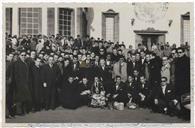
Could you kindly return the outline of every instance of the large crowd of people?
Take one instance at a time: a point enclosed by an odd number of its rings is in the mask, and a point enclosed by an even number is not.
[[[6,33],[6,117],[11,118],[17,115],[23,115],[30,112],[34,112],[43,110],[54,110],[59,106],[70,109],[75,109],[84,106],[106,109],[114,109],[123,110],[125,106],[130,109],[145,108],[151,109],[151,112],[158,112],[174,116],[179,116],[183,114],[181,100],[182,95],[190,92],[190,48],[187,42],[178,46],[174,44],[170,46],[169,42],[163,43],[156,42],[149,48],[141,44],[135,48],[130,45],[127,48],[123,42],[113,42],[87,36],[82,39],[78,34],[76,38],[63,36],[59,34],[50,36],[38,35],[24,35],[20,37],[8,35]]]

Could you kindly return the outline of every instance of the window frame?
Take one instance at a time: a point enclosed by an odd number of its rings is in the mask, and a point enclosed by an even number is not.
[[[106,18],[109,17],[113,17],[114,19],[114,32],[113,30],[114,34],[113,32],[113,38],[114,38],[113,42],[118,42],[119,40],[119,21],[120,23],[119,19],[120,21],[119,17],[119,13],[116,13],[114,10],[110,9],[105,12],[102,12],[102,37],[105,41],[106,39]]]

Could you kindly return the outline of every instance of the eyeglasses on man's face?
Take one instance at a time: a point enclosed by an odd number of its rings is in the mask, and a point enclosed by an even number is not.
[[[25,54],[21,54],[21,56],[27,56]]]
[[[162,79],[161,82],[166,82],[166,80],[164,79]]]
[[[178,51],[178,54],[184,53],[182,51]]]

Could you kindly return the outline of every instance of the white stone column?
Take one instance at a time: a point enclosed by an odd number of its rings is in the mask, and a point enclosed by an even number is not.
[[[42,20],[41,18],[42,22],[42,33],[43,35],[47,35],[47,21],[48,23],[47,18],[47,7],[42,7]]]
[[[75,9],[75,16],[74,14],[75,19],[74,17],[75,22],[74,20],[75,24],[74,23],[75,27],[75,34],[74,35],[76,39],[77,36],[77,32],[78,34],[77,30],[78,30],[77,28],[78,24],[77,19],[77,15],[78,11],[77,10],[79,9],[75,8],[74,11]]]
[[[54,12],[55,12],[54,15],[55,18],[54,23],[55,24],[54,29],[55,29],[54,33],[55,35],[59,33],[58,28],[58,8],[56,6]]]
[[[18,20],[19,16],[19,8],[17,7],[13,7],[12,10],[12,35],[16,35],[19,36],[19,18]]]

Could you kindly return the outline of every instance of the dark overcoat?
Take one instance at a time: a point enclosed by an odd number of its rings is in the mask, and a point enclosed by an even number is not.
[[[19,58],[15,63],[14,66],[14,79],[15,79],[14,96],[15,101],[18,102],[30,101],[31,99],[31,97],[29,87],[29,69],[28,65]]]

